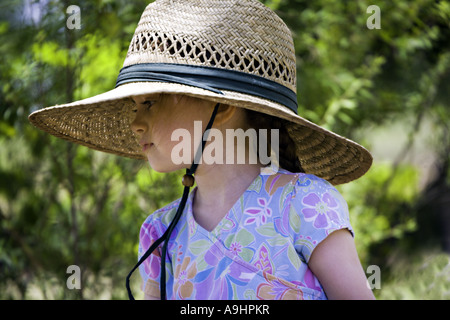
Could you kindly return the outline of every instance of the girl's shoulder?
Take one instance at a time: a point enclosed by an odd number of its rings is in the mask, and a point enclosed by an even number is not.
[[[337,192],[336,188],[328,181],[313,174],[299,173],[295,173],[282,169],[280,169],[276,172],[265,171],[261,175],[266,193],[273,194],[277,190],[281,188],[285,190],[293,191],[295,193],[322,192],[325,191],[330,191]]]
[[[161,224],[166,227],[168,226],[173,219],[179,206],[179,204],[181,200],[181,198],[178,199],[173,201],[166,205],[161,208],[158,209],[149,215],[144,222],[143,225],[150,225]]]
[[[307,206],[314,204],[322,203],[328,207],[333,206],[337,206],[344,216],[348,216],[348,207],[346,201],[333,184],[324,179],[312,174],[299,173],[293,174],[288,172],[282,174],[293,175],[293,177],[289,186],[284,186],[285,190],[289,191],[291,198],[294,202],[300,203]]]
[[[323,207],[323,211],[331,207],[338,209],[341,213],[342,217],[346,218],[348,214],[348,207],[345,200],[337,189],[330,182],[312,174],[298,173],[294,173],[281,169],[275,172],[263,172],[260,176],[249,189],[257,193],[248,193],[247,196],[256,201],[261,202],[262,201],[268,205],[270,204],[276,211],[281,213],[289,207],[294,207],[300,210],[300,215],[308,210],[301,210],[306,207]]]
[[[354,235],[350,220],[347,202],[335,187],[329,182],[321,178],[311,174],[282,172],[278,176],[268,176],[265,185],[273,185],[276,179],[286,181],[281,186],[277,193],[279,197],[275,205],[279,204],[279,217],[275,217],[274,222],[276,229],[282,233],[291,235],[296,249],[304,261],[308,261],[314,249],[331,233],[337,230],[344,229],[348,229],[352,235]]]

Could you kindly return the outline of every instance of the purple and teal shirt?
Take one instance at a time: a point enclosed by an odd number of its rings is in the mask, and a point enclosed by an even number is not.
[[[328,182],[313,175],[280,170],[276,173],[261,173],[251,184],[216,227],[212,231],[208,231],[196,223],[193,214],[192,205],[196,191],[196,187],[191,191],[183,213],[171,236],[166,257],[167,287],[167,299],[227,299],[326,299],[325,293],[320,283],[308,266],[308,262],[316,246],[334,231],[345,228],[352,231],[346,202],[335,188]],[[140,232],[139,257],[164,233],[176,213],[180,200],[179,199],[150,215],[142,225]],[[159,287],[161,251],[159,247],[140,267],[144,292],[151,296],[159,297]]]

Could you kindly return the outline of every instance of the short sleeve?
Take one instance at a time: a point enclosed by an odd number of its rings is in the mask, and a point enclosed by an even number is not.
[[[300,222],[299,232],[294,235],[294,245],[297,252],[304,261],[308,262],[314,249],[330,234],[336,230],[347,229],[354,235],[349,219],[349,215],[347,203],[342,196],[333,185],[326,181],[313,175],[304,175],[299,177],[295,186],[293,192],[290,214],[294,214]]]
[[[161,259],[159,249],[157,249],[138,267],[142,278],[142,288],[145,294],[156,297],[159,297],[159,289],[160,267]],[[138,259],[140,259],[150,247],[159,237],[156,225],[155,227],[154,215],[150,215],[142,225],[140,231],[139,242]]]

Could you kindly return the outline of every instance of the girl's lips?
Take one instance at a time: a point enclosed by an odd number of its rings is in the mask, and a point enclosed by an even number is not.
[[[145,152],[150,149],[153,145],[153,143],[147,143],[143,144],[142,148],[143,152]]]
[[[149,143],[141,141],[140,144],[142,147],[142,151],[144,152],[150,149],[153,145],[153,143]]]

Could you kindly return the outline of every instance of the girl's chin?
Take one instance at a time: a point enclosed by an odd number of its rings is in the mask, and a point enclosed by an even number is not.
[[[155,159],[152,159],[148,157],[148,162],[151,168],[155,171],[161,173],[166,173],[173,172],[179,170],[184,168],[182,166],[178,166],[174,164],[169,160],[170,161],[155,161]]]

